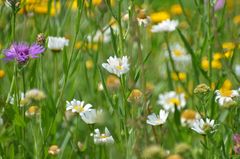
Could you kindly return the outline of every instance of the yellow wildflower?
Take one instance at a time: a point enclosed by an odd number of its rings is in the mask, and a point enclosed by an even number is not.
[[[182,13],[182,9],[180,5],[178,4],[174,4],[173,6],[172,4],[170,11],[171,9],[171,14],[174,15],[181,15]]]
[[[5,71],[0,69],[0,79],[4,77],[5,75]]]
[[[86,63],[86,68],[88,69],[92,69],[94,65],[93,61],[91,60],[87,60]]]
[[[238,16],[235,16],[233,20],[234,24],[239,25],[240,25],[240,15],[236,15]]]
[[[232,42],[226,42],[222,44],[222,48],[228,50],[233,50],[235,48],[235,44]]]
[[[170,19],[170,14],[169,13],[164,11],[159,11],[161,12],[155,12],[151,14],[150,15],[151,19],[153,23],[158,23],[165,20]]]
[[[172,79],[177,81],[178,80],[182,81],[186,80],[186,75],[187,77],[186,73],[182,72],[179,72],[178,74],[174,72],[173,74],[172,72]]]

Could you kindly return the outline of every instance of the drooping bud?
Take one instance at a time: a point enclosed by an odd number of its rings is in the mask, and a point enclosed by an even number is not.
[[[38,45],[43,45],[41,46],[45,45],[46,38],[44,34],[42,33],[40,33],[37,35],[36,42]]]
[[[128,102],[137,103],[138,104],[142,102],[143,100],[143,93],[138,89],[133,89],[130,94],[128,98]]]

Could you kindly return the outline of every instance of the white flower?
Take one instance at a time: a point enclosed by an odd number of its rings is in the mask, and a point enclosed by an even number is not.
[[[165,112],[167,111],[161,109],[159,113],[159,115],[154,114],[156,113],[152,113],[152,114],[147,116],[148,120],[147,118],[147,124],[149,124],[155,126],[164,124],[166,121],[166,120],[168,117],[169,112]]]
[[[95,129],[94,132],[95,133],[90,135],[92,135],[94,139],[94,143],[97,144],[113,143],[114,143],[114,140],[109,131],[105,126],[105,131],[104,133],[100,133],[99,129]]]
[[[53,37],[49,36],[48,39],[48,48],[52,50],[53,51],[59,51],[64,50],[62,49],[66,46],[68,46],[69,42],[69,40],[63,37]]]
[[[71,102],[67,101],[66,104],[67,102],[66,109],[67,111],[71,110],[73,112],[79,113],[81,116],[81,112],[82,113],[89,110],[92,106],[93,105],[89,104],[84,105],[84,101],[79,101],[75,99],[74,98]]]
[[[103,121],[104,117],[103,110],[89,109],[91,110],[88,110],[80,114],[81,117],[83,121],[87,124],[101,123]]]
[[[216,121],[212,120],[211,120],[208,118],[207,117],[205,122],[203,119],[199,119],[195,120],[193,124],[191,129],[195,131],[200,134],[204,134],[203,135],[207,133],[211,133],[215,132],[214,128],[217,126],[213,123]]]
[[[15,97],[16,99],[15,93],[12,97],[11,95],[10,98],[9,103],[12,105],[16,104],[15,103]],[[21,100],[22,102],[25,98],[25,96],[23,92],[21,92],[20,95],[19,99],[20,98],[20,106],[25,106],[21,104],[22,103]]]
[[[126,56],[121,57],[123,58],[117,58],[115,55],[114,57],[110,56],[107,61],[109,63],[103,63],[102,66],[104,68],[109,72],[114,74],[118,76],[119,77],[123,74],[127,73],[128,72],[130,68],[129,69],[130,65],[128,63],[128,57]]]
[[[153,25],[151,31],[152,32],[154,33],[159,32],[171,32],[175,30],[179,23],[177,20],[172,20],[168,19],[164,21],[161,21],[163,22],[156,24],[158,25]]]
[[[175,45],[171,45],[170,48],[171,55],[174,61],[176,62],[185,64],[190,62],[191,60],[191,56],[188,54],[187,53],[185,49],[181,46],[178,44],[173,44]],[[165,52],[165,56],[169,58],[169,54],[167,49]]]
[[[35,89],[28,90],[26,93],[25,98],[27,99],[39,101],[45,98],[46,98],[46,96],[44,92],[40,90],[35,88]]]
[[[201,115],[200,117],[199,113],[195,112],[196,111],[189,109],[184,110],[181,114],[181,122],[182,126],[187,126],[192,127],[192,126],[195,121],[195,120],[200,119]]]
[[[98,42],[101,41],[105,43],[109,42],[111,39],[111,29],[112,27],[113,32],[116,33],[118,32],[118,28],[117,25],[111,25],[111,27],[110,29],[110,26],[107,26],[103,28],[103,31],[97,30],[95,34],[91,36],[87,36],[88,41]]]
[[[240,76],[240,65],[236,65],[235,68],[235,72],[237,76]]]
[[[163,94],[160,94],[158,100],[158,104],[162,105],[165,110],[168,111],[174,112],[175,108],[175,104],[176,106],[179,110],[183,108],[183,106],[184,108],[186,104],[185,95],[183,93],[179,94],[173,91],[169,91],[171,92],[167,92]]]
[[[231,106],[231,105],[236,103],[235,100],[236,97],[239,97],[239,94],[237,90],[221,89],[220,90],[216,90],[215,92],[216,94],[215,101],[218,102],[219,105],[222,106],[226,107]]]
[[[137,18],[138,24],[140,26],[144,25],[143,26],[145,27],[149,25],[148,24],[151,22],[151,18],[148,16],[144,17],[146,18]]]

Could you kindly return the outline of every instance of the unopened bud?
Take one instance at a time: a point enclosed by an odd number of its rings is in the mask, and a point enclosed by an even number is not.
[[[42,45],[43,46],[45,44],[46,38],[44,34],[42,33],[40,33],[37,35],[36,42],[38,45]]]
[[[205,94],[209,92],[210,91],[210,87],[203,83],[204,84],[200,84],[194,89],[194,93],[197,94]]]

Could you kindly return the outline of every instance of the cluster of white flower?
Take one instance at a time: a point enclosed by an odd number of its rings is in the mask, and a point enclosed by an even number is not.
[[[85,104],[85,102],[74,99],[73,100],[69,102],[68,100],[66,103],[66,110],[74,113],[78,113],[81,117],[83,121],[87,124],[91,124],[100,123],[103,121],[104,117],[104,113],[102,109],[98,110],[94,109],[90,109],[92,108],[92,105],[90,104]],[[114,141],[114,140],[107,128],[105,128],[105,133],[100,134],[100,133],[99,129],[95,129],[93,137],[94,137],[94,143],[98,144],[109,143],[113,143]]]

